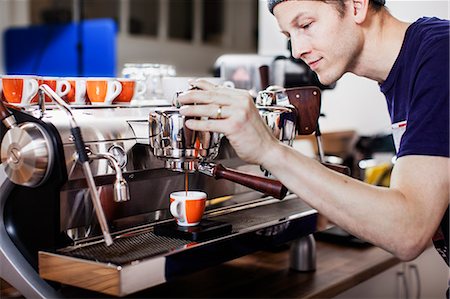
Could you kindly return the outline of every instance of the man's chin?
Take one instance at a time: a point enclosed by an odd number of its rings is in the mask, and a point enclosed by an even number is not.
[[[331,85],[337,82],[337,80],[341,77],[326,75],[327,74],[323,74],[321,75],[318,71],[317,73],[318,79],[322,85],[327,86],[327,85]]]

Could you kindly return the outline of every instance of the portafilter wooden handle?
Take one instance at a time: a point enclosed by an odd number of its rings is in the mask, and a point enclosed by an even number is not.
[[[214,178],[219,179],[223,178],[250,188],[263,193],[278,199],[283,199],[286,195],[288,190],[280,181],[263,177],[256,176],[252,175],[242,172],[225,168],[222,164],[217,164],[214,168],[212,173]]]

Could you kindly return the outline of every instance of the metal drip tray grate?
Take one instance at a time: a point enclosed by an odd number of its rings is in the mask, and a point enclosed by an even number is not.
[[[158,236],[151,232],[147,232],[141,234],[124,237],[114,240],[114,243],[110,246],[106,246],[104,242],[97,244],[62,252],[64,255],[74,257],[105,263],[111,263],[117,265],[124,265],[139,260],[166,253],[172,250],[177,249],[192,242],[193,241]]]
[[[233,232],[239,232],[251,228],[263,226],[263,225],[282,220],[297,214],[300,214],[307,211],[311,211],[310,207],[302,201],[297,198],[291,198],[293,199],[281,200],[283,201],[274,200],[271,204],[267,204],[251,208],[244,209],[218,216],[214,216],[212,219],[229,223],[231,223],[233,227]]]
[[[193,241],[162,236],[157,235],[150,231],[142,233],[137,233],[114,240],[114,243],[109,247],[102,243],[71,249],[64,249],[59,253],[67,256],[85,259],[98,262],[109,263],[116,265],[123,265],[128,264],[134,261],[141,260],[180,249]],[[238,233],[269,225],[297,214],[312,210],[303,202],[295,198],[281,201],[275,200],[271,202],[263,202],[259,205],[253,206],[245,206],[240,209],[236,209],[232,208],[224,211],[224,214],[215,215],[214,212],[206,218],[232,224],[233,233]]]

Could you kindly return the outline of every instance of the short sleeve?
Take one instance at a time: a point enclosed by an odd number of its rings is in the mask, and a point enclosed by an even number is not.
[[[397,155],[399,157],[409,155],[425,155],[449,157],[449,46],[449,40],[444,38],[433,43],[431,47],[427,49],[420,49],[420,61],[418,64],[417,72],[413,79],[410,106],[408,110],[406,131],[402,137]]]

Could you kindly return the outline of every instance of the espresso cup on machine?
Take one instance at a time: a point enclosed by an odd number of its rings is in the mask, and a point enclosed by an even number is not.
[[[20,75],[5,75],[1,77],[1,81],[3,92],[4,99],[9,103],[13,104],[22,105],[29,105],[32,99],[37,95],[39,86],[38,82],[38,78],[36,76]]]
[[[86,83],[87,94],[90,101],[93,105],[111,105],[113,102],[119,95],[122,91],[122,85],[119,81],[114,78],[87,78]]]
[[[66,79],[58,77],[39,77],[38,81],[40,86],[44,84],[48,85],[52,90],[56,92],[57,95],[61,97],[65,97],[69,92],[71,88],[70,84]],[[46,95],[45,96],[45,102],[47,103],[51,103],[52,99]],[[37,103],[38,101],[38,96],[36,96],[32,99],[32,103]]]
[[[199,224],[202,218],[205,209],[207,196],[206,192],[196,191],[180,191],[178,192],[174,192],[170,194],[170,212],[175,218],[179,226],[194,226]]]
[[[65,100],[71,105],[85,105],[86,103],[86,78],[78,77],[74,77],[70,78],[66,78],[70,85],[70,89],[68,93],[64,99]]]
[[[146,86],[144,82],[135,79],[127,78],[118,78],[117,80],[121,83],[122,87],[122,91],[121,92],[114,101],[114,104],[130,104],[130,103],[134,105],[139,104],[139,99],[142,98],[146,91]]]

